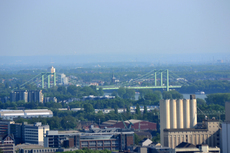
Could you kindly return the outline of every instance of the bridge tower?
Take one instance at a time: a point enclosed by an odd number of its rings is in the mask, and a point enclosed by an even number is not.
[[[47,76],[47,81],[48,79],[47,83],[47,87],[50,88],[51,81],[51,77],[53,77],[53,86],[56,86],[56,74],[55,69],[53,66],[49,68],[48,71],[51,71],[47,73],[45,72],[42,73],[42,80],[41,78],[42,82],[42,88],[44,88],[44,80],[45,82],[44,76]]]
[[[42,84],[42,88],[44,88],[45,76],[47,76],[47,87],[50,88],[51,80],[51,75],[53,77],[52,81],[53,79],[53,86],[56,86],[56,72],[52,73],[49,73],[43,72],[41,76]]]

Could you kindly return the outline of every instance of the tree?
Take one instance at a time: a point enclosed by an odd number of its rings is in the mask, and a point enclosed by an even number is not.
[[[147,108],[145,104],[144,108],[144,112],[142,113],[147,114]]]
[[[92,105],[93,104],[86,103],[88,104],[84,104],[84,111],[87,113],[94,113],[95,111]]]
[[[211,94],[207,95],[207,98],[205,99],[208,105],[209,104],[218,104],[224,106],[225,106],[225,102],[228,101],[230,101],[230,93],[214,93],[216,94]]]
[[[98,91],[98,94],[101,96],[105,95],[104,94],[103,88],[101,86]]]
[[[63,94],[65,94],[67,91],[65,86],[58,86],[57,91]]]
[[[115,110],[115,114],[118,114],[118,110],[117,106],[113,109]]]
[[[154,137],[152,139],[153,142],[158,143],[160,142],[160,134],[158,132],[157,135]]]
[[[198,98],[197,99],[197,104],[204,105],[206,104],[206,101],[202,99]]]
[[[153,92],[153,90],[149,89],[141,89],[139,90],[140,94],[140,98],[145,98],[145,95],[148,94],[152,94]]]
[[[136,106],[136,114],[139,115],[141,114],[140,109],[140,107],[138,103]]]
[[[163,93],[163,99],[172,99],[172,96],[169,92],[165,91]]]
[[[159,101],[159,99],[158,95],[152,93],[148,93],[150,94],[147,94],[144,96],[145,100],[150,100],[154,102],[157,101]]]
[[[135,90],[129,89],[127,89],[125,94],[123,96],[124,99],[133,99],[134,101],[135,97]]]
[[[67,92],[71,93],[71,95],[76,96],[78,89],[76,86],[72,85],[70,85],[69,87],[68,85]]]
[[[141,140],[135,132],[134,134],[134,141],[137,146]]]
[[[126,93],[126,89],[124,87],[120,87],[117,92],[118,92],[118,94],[122,99],[125,93]]]
[[[112,96],[113,96],[117,97],[118,95],[116,91],[113,91],[111,95]]]

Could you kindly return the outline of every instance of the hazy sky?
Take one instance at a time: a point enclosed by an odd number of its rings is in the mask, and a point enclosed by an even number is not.
[[[168,0],[104,0],[40,0],[35,1],[27,0],[20,1],[18,0],[0,0],[0,56],[53,55],[72,55],[105,54],[111,53],[122,54],[140,54],[171,53],[230,53],[230,0]]]

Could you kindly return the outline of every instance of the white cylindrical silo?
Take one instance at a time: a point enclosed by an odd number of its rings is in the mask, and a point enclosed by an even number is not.
[[[170,129],[176,129],[177,127],[177,112],[176,105],[176,101],[177,100],[173,99],[171,100],[170,101]]]
[[[170,100],[160,100],[160,131],[161,143],[163,147],[164,145],[164,134],[163,130],[166,129],[170,129],[170,102],[169,104]]]
[[[196,99],[191,99],[190,102],[190,127],[192,128],[196,126],[197,124],[197,103]]]
[[[188,99],[184,99],[183,103],[183,107],[184,119],[184,128],[190,128],[190,100]]]
[[[183,128],[184,128],[184,121],[183,106],[183,99],[178,99],[177,102],[177,128],[180,128],[178,129]]]
[[[168,129],[172,128],[170,126],[170,100],[168,99],[166,100],[165,101],[165,108],[166,112],[165,110],[166,120],[166,127],[164,128]]]

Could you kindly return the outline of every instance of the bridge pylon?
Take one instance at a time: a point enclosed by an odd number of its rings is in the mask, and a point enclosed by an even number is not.
[[[53,78],[53,86],[56,86],[56,72],[50,73],[42,72],[44,73],[41,73],[42,87],[44,90],[44,84],[45,80],[44,76],[47,76],[47,87],[50,88],[51,80],[51,75]]]

